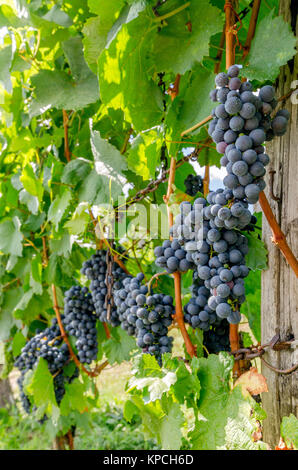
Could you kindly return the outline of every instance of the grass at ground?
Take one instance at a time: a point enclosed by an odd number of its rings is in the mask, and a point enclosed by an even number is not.
[[[129,424],[123,417],[122,411],[118,406],[112,405],[96,409],[92,412],[90,426],[87,430],[77,428],[75,435],[74,443],[75,449],[82,450],[141,450],[158,449],[156,443],[152,440],[145,440],[141,428],[141,420],[139,419]],[[47,431],[47,423],[40,424],[33,415],[24,417],[15,406],[8,409],[0,408],[0,450],[48,450],[53,448],[52,439]]]
[[[108,403],[113,403],[120,404],[124,402],[126,398],[125,386],[131,374],[132,362],[126,362],[119,365],[107,366],[100,374],[97,379],[97,385],[99,393],[99,399],[103,404]]]
[[[75,439],[75,448],[87,450],[142,450],[159,449],[155,442],[151,439],[145,441],[144,436],[141,430],[141,418],[129,424],[123,417],[122,412],[118,407],[113,406],[102,409],[99,409],[97,413],[92,413],[92,429],[90,433],[87,433],[79,430]]]

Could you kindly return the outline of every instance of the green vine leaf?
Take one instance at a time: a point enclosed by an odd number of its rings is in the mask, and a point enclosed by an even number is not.
[[[197,62],[201,62],[204,56],[208,54],[210,37],[223,29],[224,18],[217,8],[212,6],[208,0],[201,0],[199,5],[195,0],[191,0],[189,8],[183,10],[165,21],[161,26],[160,30],[157,34],[153,45],[155,53],[152,59],[157,71],[171,71],[175,73],[183,74],[194,67]]]
[[[181,448],[182,438],[182,434],[181,429],[183,424],[185,420],[184,416],[178,403],[172,403],[167,409],[167,413],[164,417],[161,422],[159,431],[161,443],[164,450],[173,450]]]
[[[280,16],[273,18],[273,11],[269,12],[257,26],[255,36],[252,42],[251,49],[248,58],[248,64],[243,71],[245,76],[262,82],[266,80],[274,81],[279,73],[279,68],[294,56],[296,52],[295,49],[296,40],[294,35],[290,28],[290,25]],[[278,37],[278,41],[272,41],[272,37]]]
[[[22,245],[23,236],[20,230],[21,224],[19,218],[16,216],[11,219],[7,219],[1,222],[0,223],[0,249],[3,253],[17,256],[21,256],[23,248]]]
[[[255,271],[251,271],[248,276],[245,280],[245,292],[246,298],[245,302],[241,306],[241,311],[247,318],[251,329],[257,341],[261,341],[261,271],[257,270]]]
[[[68,230],[70,234],[75,235],[81,235],[85,231],[90,220],[89,214],[86,212],[87,206],[86,208],[86,204],[83,203],[78,206],[71,219],[63,225],[68,229]]]
[[[24,187],[32,196],[36,196],[40,202],[42,200],[44,190],[41,182],[36,176],[31,165],[26,165],[20,177],[20,180]]]
[[[97,60],[107,43],[109,33],[112,27],[119,15],[124,5],[124,0],[116,0],[108,4],[104,2],[90,1],[88,2],[90,10],[98,16],[89,18],[87,20],[82,31],[84,36],[83,42],[84,46],[84,52],[85,58],[91,70],[95,73],[97,72]]]
[[[22,349],[25,345],[26,344],[26,340],[23,334],[19,331],[15,334],[15,335],[12,342],[12,350],[14,357],[16,357],[20,354]]]
[[[222,450],[227,450],[248,449],[253,450],[259,448],[259,444],[253,442],[252,435],[257,426],[257,422],[252,416],[253,402],[251,398],[245,399],[239,386],[231,390],[229,383],[229,376],[232,370],[233,364],[233,359],[225,353],[220,353],[219,356],[213,355],[209,355],[207,359],[196,359],[192,361],[192,366],[197,373],[201,386],[201,392],[198,404],[199,417],[194,429],[189,434],[193,450],[209,450],[213,449]],[[209,426],[212,421],[212,427]]]
[[[128,392],[132,391],[135,387],[137,390],[141,390],[145,389],[148,390],[148,396],[146,391],[145,393],[144,400],[145,403],[159,399],[163,396],[162,395],[170,390],[171,386],[175,384],[177,380],[176,374],[173,372],[169,372],[161,378],[156,377],[152,377],[138,378],[132,380],[129,384]]]
[[[298,419],[292,414],[291,413],[289,417],[283,417],[281,425],[281,435],[288,447],[289,447],[293,446],[297,451],[298,447]]]
[[[54,225],[56,230],[58,230],[58,227],[59,223],[63,217],[63,216],[71,201],[72,195],[69,189],[64,187],[61,191],[61,195],[57,195],[50,207],[48,213],[48,220],[52,222]]]
[[[82,158],[77,158],[79,159],[72,160],[66,165],[63,171],[61,179],[62,183],[68,184],[75,185],[84,180],[88,175],[92,169],[90,161]]]
[[[111,338],[103,343],[103,350],[110,364],[118,363],[119,365],[122,361],[126,361],[130,359],[131,353],[136,347],[136,343],[134,338],[128,336],[122,329],[118,328],[119,329],[113,329]]]
[[[30,105],[30,116],[33,117],[41,114],[45,111],[52,108],[71,110],[77,110],[97,101],[99,97],[98,90],[98,84],[96,76],[90,72],[88,76],[76,82],[66,73],[58,70],[53,71],[49,70],[40,70],[36,75],[32,76],[31,81],[34,91],[35,98]]]
[[[34,255],[31,264],[30,281],[30,285],[32,289],[35,294],[41,295],[43,290],[42,285],[42,260],[40,255],[39,253]]]
[[[48,405],[57,407],[54,390],[53,378],[48,369],[47,361],[41,357],[38,362],[37,366],[32,375],[30,380],[27,384],[26,389],[31,396],[32,394],[36,406]]]
[[[213,107],[209,97],[210,90],[214,87],[214,74],[210,71],[199,64],[197,64],[191,72],[185,74],[181,79],[180,83],[179,94],[172,103],[167,114],[166,121],[168,129],[167,144],[170,154],[176,153],[181,146],[175,143],[181,141],[181,132],[185,131],[205,118],[210,114]],[[194,131],[195,137],[191,137],[190,141],[198,142],[197,135],[202,129]],[[217,163],[220,159],[218,152],[212,151],[217,154],[211,156]],[[200,153],[199,161],[202,166],[206,163]],[[202,136],[202,141],[209,136],[206,131]],[[213,164],[210,157],[210,164]],[[186,136],[182,140],[187,140]],[[211,145],[214,149],[215,145]]]
[[[26,189],[22,189],[19,193],[19,200],[21,203],[26,205],[31,213],[35,215],[39,214],[38,213],[39,205],[39,201],[37,197],[36,196],[32,196]]]
[[[267,260],[268,252],[262,240],[258,238],[258,235],[254,234],[245,234],[248,240],[248,253],[245,258],[247,267],[254,271],[257,270],[262,270],[267,269],[268,265],[267,264]]]
[[[98,75],[101,94],[101,98],[105,104],[111,105],[115,108],[120,108],[124,111],[126,120],[132,122],[135,129],[139,131],[151,128],[162,118],[162,96],[159,88],[148,75],[145,71],[148,69],[147,52],[151,46],[154,35],[154,28],[152,28],[152,19],[141,13],[137,18],[127,24],[124,24],[108,48],[103,51],[98,60]],[[135,86],[135,77],[138,76],[138,87]],[[139,37],[139,33],[142,29],[142,38]],[[142,89],[142,94],[137,91]]]
[[[145,181],[155,177],[156,169],[160,161],[160,154],[163,141],[162,136],[159,130],[153,130],[139,134],[131,143],[131,146],[128,152],[128,168],[136,174],[141,176]]]
[[[71,237],[68,233],[64,233],[60,238],[58,238],[50,240],[49,244],[50,244],[51,251],[58,255],[62,255],[68,257],[71,251],[73,240],[72,242]]]
[[[4,86],[6,90],[10,93],[12,92],[12,87],[10,73],[10,69],[12,61],[13,56],[12,47],[11,45],[8,45],[0,49],[0,81]]]
[[[67,416],[71,411],[76,410],[82,413],[88,406],[88,401],[85,395],[85,385],[80,382],[79,379],[75,379],[71,384],[65,384],[65,394],[62,399],[60,406],[61,415]]]

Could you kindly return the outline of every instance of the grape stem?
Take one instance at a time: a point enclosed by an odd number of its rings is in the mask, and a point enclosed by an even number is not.
[[[111,335],[107,324],[106,322],[102,322],[104,330],[105,330],[105,332],[107,339],[110,339]]]
[[[191,358],[197,356],[196,348],[192,343],[189,336],[185,326],[183,312],[182,308],[181,291],[181,275],[178,271],[173,274],[174,279],[175,293],[175,308],[176,312],[174,318],[178,324],[184,340],[186,349]]]
[[[69,147],[68,130],[68,123],[69,121],[67,112],[63,109],[62,111],[63,115],[63,119],[64,137],[64,151],[67,162],[70,162],[71,160],[71,156]]]
[[[235,14],[234,12],[235,0],[225,0],[224,8],[226,21],[225,33],[226,45],[226,68],[228,68],[235,63],[235,49],[234,45],[235,41],[234,29],[233,29],[235,22]]]
[[[243,54],[243,58],[245,58],[248,54],[250,50],[252,40],[255,34],[256,27],[261,1],[262,0],[254,0],[252,8],[252,10],[248,31],[246,41],[244,47]]]
[[[173,214],[170,209],[169,205],[169,201],[172,193],[173,193],[173,187],[175,179],[176,163],[176,159],[172,157],[170,163],[170,169],[168,183],[167,194],[163,197],[164,201],[167,205],[168,217],[169,227],[172,227],[173,223]]]
[[[121,149],[120,152],[122,155],[126,152],[129,141],[129,139],[131,135],[133,130],[131,126],[130,128],[127,132]]]
[[[203,125],[210,121],[212,119],[212,115],[209,115],[201,121],[190,128],[185,130],[180,134],[181,136],[182,137],[187,134],[192,132]]]
[[[192,357],[196,356],[196,348],[192,343],[189,336],[185,326],[182,306],[181,293],[181,274],[178,272],[173,273],[175,293],[175,313],[173,317],[178,325],[184,340],[187,353]],[[168,182],[168,186],[167,193],[164,197],[164,200],[167,205],[169,226],[170,228],[173,224],[173,214],[169,207],[169,202],[171,195],[173,191],[173,186],[175,178],[176,162],[175,158],[171,156],[170,168],[170,172]]]
[[[48,258],[46,242],[46,237],[44,236],[42,236],[43,253],[43,265],[46,267],[48,264]]]
[[[148,292],[150,295],[150,291],[151,285],[154,279],[158,279],[160,276],[167,275],[168,273],[167,271],[163,271],[163,272],[156,273],[156,274],[152,276],[147,284],[148,288]]]
[[[132,246],[132,249],[135,260],[140,272],[143,273],[145,281],[147,280],[146,277],[146,273],[145,273],[140,261],[139,261],[135,247],[134,243]]]
[[[280,250],[290,266],[298,278],[298,262],[296,258],[290,248],[286,240],[286,238],[279,225],[273,213],[267,198],[264,192],[262,191],[259,196],[259,202],[263,212],[267,220],[272,232],[272,239],[273,243],[277,245]]]
[[[203,182],[203,192],[205,197],[206,197],[209,191],[210,177],[210,167],[208,162],[205,167],[205,172]]]
[[[186,8],[189,7],[191,2],[187,2],[183,5],[168,13],[163,15],[164,16],[159,16],[154,19],[155,22],[160,22],[165,20],[173,16],[182,11]]]
[[[168,88],[167,93],[171,96],[171,100],[173,101],[179,93],[179,87],[181,75],[179,74],[177,74],[175,79],[174,84],[172,88]]]

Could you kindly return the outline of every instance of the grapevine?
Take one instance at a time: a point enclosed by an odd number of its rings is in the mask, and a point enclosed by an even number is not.
[[[48,447],[71,450],[92,442],[95,448],[117,446],[98,430],[100,416],[119,407],[126,438],[116,442],[126,442],[133,427],[150,448],[172,450],[296,448],[297,444],[293,399],[298,368],[295,353],[297,338],[295,312],[298,263],[295,254],[295,175],[297,71],[295,27],[297,13],[291,2],[273,0],[269,4],[254,0],[243,6],[232,0],[130,2],[22,2],[22,9],[12,1],[0,8],[1,23],[0,186],[0,378],[12,385],[14,397],[1,397],[1,445],[18,426],[11,424],[10,413],[38,426],[43,438],[49,435]],[[36,445],[30,435],[24,447]],[[111,430],[115,417],[105,423]]]

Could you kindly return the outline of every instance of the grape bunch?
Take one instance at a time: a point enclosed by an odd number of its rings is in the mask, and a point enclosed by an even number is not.
[[[56,317],[52,321],[51,326],[42,331],[37,333],[34,337],[29,340],[26,345],[22,348],[21,353],[15,361],[15,365],[18,369],[27,371],[33,368],[33,367],[38,361],[39,357],[43,357],[48,363],[49,371],[53,374],[63,367],[69,358],[69,353],[67,345],[62,340]]]
[[[210,354],[216,354],[222,351],[230,351],[229,332],[229,324],[224,318],[223,320],[217,319],[215,323],[208,330],[203,332],[203,343],[206,348]]]
[[[106,250],[97,250],[95,254],[88,260],[84,262],[81,272],[91,281],[90,288],[97,318],[102,322],[106,322],[110,324],[114,327],[119,326],[120,322],[118,316],[117,309],[112,306],[109,315],[107,311],[106,296],[108,291],[107,280],[107,275]],[[113,263],[112,270],[113,291],[122,288],[122,281],[126,275],[125,273],[117,263]]]
[[[194,271],[193,282],[191,289],[192,296],[188,303],[184,307],[184,321],[189,324],[195,329],[198,328],[207,331],[210,327],[217,319],[216,313],[213,312],[208,305],[208,300],[210,296],[210,290],[204,286],[204,281],[198,278],[198,273]],[[196,280],[194,279],[196,274]]]
[[[65,374],[63,370],[58,370],[54,375],[53,381],[55,397],[56,401],[59,406],[65,393],[65,384],[70,383],[79,376],[79,370],[76,366],[73,374],[70,376]],[[25,393],[24,388],[24,381],[27,370],[22,370],[17,382],[20,392],[20,400],[23,408],[26,413],[30,414],[32,407],[31,403],[28,397]],[[41,424],[46,419],[46,415],[40,420]],[[33,411],[37,408],[34,406]]]
[[[37,330],[36,335],[28,341],[26,345],[22,348],[21,353],[17,358],[14,365],[22,372],[17,382],[20,390],[20,397],[24,410],[29,414],[31,410],[31,404],[29,399],[25,393],[23,385],[25,374],[37,364],[40,357],[44,358],[47,362],[50,373],[54,376],[54,387],[57,404],[60,404],[65,392],[65,382],[69,383],[77,376],[79,372],[77,368],[71,377],[66,376],[63,369],[65,365],[69,363],[70,357],[68,347],[62,340],[59,327],[56,318],[51,321],[51,326],[42,331]],[[64,319],[63,314],[60,318]]]
[[[204,242],[212,248],[208,257],[197,256],[196,251],[194,256],[197,261],[199,278],[204,281],[204,286],[209,289],[211,295],[208,299],[208,306],[220,318],[226,318],[230,324],[239,323],[240,319],[239,306],[243,303],[245,299],[244,278],[249,274],[249,270],[245,264],[245,256],[248,252],[248,242],[246,237],[236,230],[228,230],[224,228],[220,230],[216,228],[210,228],[207,233]]]
[[[197,175],[189,174],[185,180],[184,179],[184,184],[186,189],[185,192],[189,195],[193,197],[197,195],[198,192],[202,192],[203,188],[203,180],[201,176]]]
[[[143,274],[138,274],[137,278],[126,277],[122,282],[122,288],[114,291],[114,302],[116,306],[120,322],[121,322],[121,328],[127,332],[129,336],[136,336],[136,327],[138,304],[136,298],[139,295],[146,295],[148,291],[147,285],[140,286],[140,282],[143,278]]]
[[[209,221],[210,229],[219,229],[223,228],[229,230],[238,229],[246,231],[253,231],[257,220],[255,216],[251,214],[250,210],[248,208],[248,202],[244,200],[234,198],[229,189],[218,188],[215,192],[210,192],[207,196],[207,201],[210,205],[204,207],[204,219]],[[209,236],[215,240],[218,235],[216,232],[211,232]]]
[[[239,134],[249,135],[253,141],[254,145],[260,145],[266,140],[271,140],[275,136],[280,136],[285,134],[287,128],[287,124],[290,116],[288,111],[284,109],[277,111],[273,117],[273,113],[278,103],[275,96],[275,91],[273,87],[269,85],[261,87],[258,94],[254,92],[252,84],[248,81],[242,82],[238,76],[240,70],[235,64],[229,68],[227,73],[220,73],[216,76],[215,81],[217,88],[210,92],[210,97],[212,101],[221,103],[213,110],[214,119],[211,124],[212,137],[217,144],[221,144],[218,149],[219,153],[224,153],[222,148],[231,143],[235,142]],[[224,134],[219,134],[220,130]]]
[[[186,252],[191,248],[196,248],[196,244],[193,242],[198,242],[202,235],[203,207],[205,203],[205,198],[199,197],[193,202],[193,206],[189,201],[183,201],[180,205],[180,212],[175,218],[174,223],[169,232],[171,237],[172,237],[178,241],[180,245],[184,248]],[[193,258],[186,254],[186,258],[189,262],[193,262]]]
[[[184,307],[184,321],[195,329],[198,328],[203,331],[203,344],[210,354],[216,354],[222,351],[230,351],[229,334],[229,322],[225,319],[220,319],[212,309],[208,306],[208,300],[211,295],[209,289],[205,287],[204,282],[199,277],[196,271],[193,274],[193,283],[191,287],[192,296],[189,302]]]
[[[119,317],[121,320],[121,326],[129,335],[133,335],[137,337],[137,345],[142,348],[144,353],[148,353],[160,358],[162,354],[171,351],[173,338],[168,337],[168,328],[172,322],[172,316],[174,313],[173,300],[171,296],[157,293],[149,292],[147,286],[141,284],[144,278],[144,274],[140,273],[134,278],[127,277],[123,281],[123,288],[114,293],[115,303],[118,307]]]
[[[94,314],[94,306],[91,295],[89,292],[87,287],[76,286],[72,286],[69,290],[65,292],[64,305],[64,314],[63,323],[68,334],[76,337],[76,346],[80,362],[89,364],[96,359],[98,350],[97,335],[96,322],[97,318]]]
[[[226,167],[227,173],[223,181],[225,187],[231,191],[234,198],[240,200],[245,200],[250,204],[254,204],[258,201],[260,192],[264,190],[266,185],[263,177],[266,172],[265,167],[269,162],[269,156],[265,153],[262,145],[258,146],[254,146],[250,136],[242,135],[237,138],[235,144],[230,144],[226,149],[225,154],[221,159],[221,164]]]
[[[264,176],[266,172],[265,168],[269,162],[269,157],[265,152],[263,142],[271,140],[275,136],[281,136],[285,134],[290,115],[286,109],[277,111],[274,117],[272,114],[277,105],[274,88],[268,85],[263,86],[256,95],[253,91],[253,86],[249,81],[243,82],[238,77],[240,69],[236,66],[231,66],[227,73],[219,73],[214,80],[218,88],[211,91],[210,96],[212,100],[220,103],[213,110],[213,119],[210,124],[208,131],[216,145],[217,151],[222,154],[221,163],[228,170],[224,182],[225,188],[231,190],[234,198],[238,200],[244,200],[251,204],[258,202],[259,194],[265,187]]]
[[[267,85],[261,88],[258,94],[254,93],[250,82],[242,82],[238,77],[240,69],[236,66],[231,66],[227,73],[218,74],[215,81],[218,88],[212,91],[210,95],[211,99],[220,103],[213,111],[213,118],[208,131],[215,143],[218,152],[224,154],[221,159],[221,165],[226,167],[227,173],[223,181],[224,187],[208,194],[206,198],[199,197],[191,204],[185,201],[180,206],[180,211],[170,232],[171,236],[177,239],[187,253],[186,258],[189,262],[193,261],[197,267],[194,276],[191,298],[184,308],[184,320],[195,328],[204,330],[204,340],[212,353],[228,348],[228,334],[229,324],[239,323],[241,316],[239,310],[240,306],[245,300],[244,278],[250,273],[245,263],[245,256],[248,252],[248,240],[242,232],[254,231],[257,219],[249,210],[249,204],[254,204],[258,201],[260,192],[265,188],[264,176],[270,157],[265,153],[264,142],[276,136],[285,135],[289,114],[286,110],[281,110],[272,115],[277,105],[273,87]]]
[[[181,272],[185,272],[189,270],[194,268],[194,263],[190,260],[186,259],[187,252],[183,248],[178,241],[174,239],[173,241],[165,240],[161,246],[157,246],[154,250],[154,254],[156,258],[155,262],[158,267],[166,268],[164,269],[170,274],[178,271]]]
[[[217,220],[210,217],[210,211],[214,206],[206,204],[209,200],[212,204],[219,195],[223,194],[222,189],[208,194],[207,201],[203,198],[198,198],[193,205],[185,202],[180,205],[180,214],[176,217],[172,232],[179,237],[179,241],[197,266],[197,274],[199,279],[204,282],[204,286],[199,285],[192,298],[185,308],[186,321],[194,327],[199,327],[206,331],[215,320],[214,313],[220,318],[226,318],[229,323],[239,323],[240,319],[239,306],[245,301],[244,279],[250,271],[245,264],[245,256],[248,252],[248,245],[247,238],[237,230],[233,228],[227,228],[221,224],[217,224]],[[247,224],[251,224],[251,215],[248,210]]]

